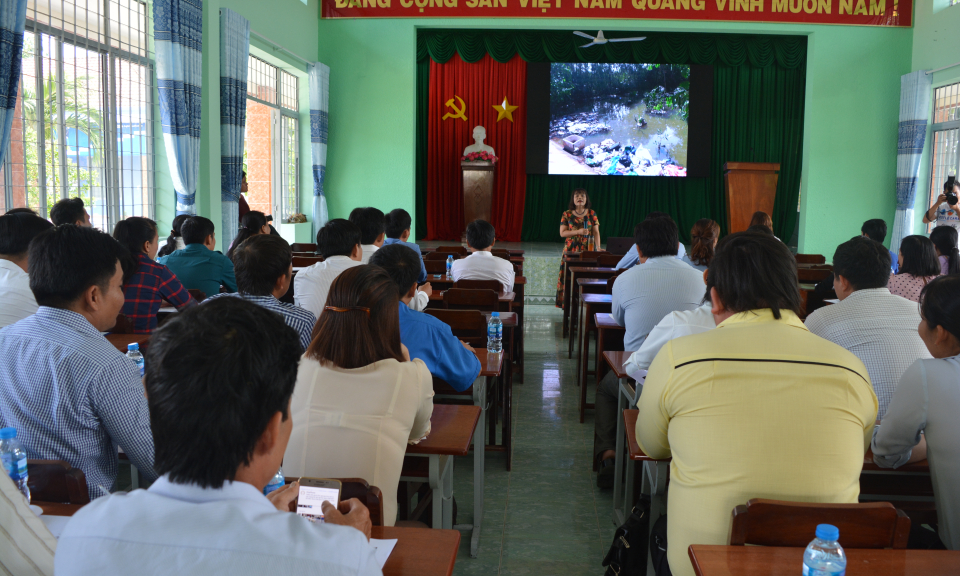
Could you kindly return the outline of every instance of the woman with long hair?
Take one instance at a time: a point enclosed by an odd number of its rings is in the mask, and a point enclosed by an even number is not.
[[[172,223],[172,228],[164,246],[160,248],[157,254],[158,257],[166,256],[177,250],[185,249],[185,245],[182,239],[181,230],[182,224],[191,216],[187,214],[182,214],[175,217]]]
[[[265,215],[259,211],[249,211],[241,218],[239,231],[237,235],[234,239],[227,253],[227,257],[231,257],[233,252],[243,241],[252,236],[263,234],[270,234],[271,230]]]
[[[957,229],[951,226],[937,226],[931,232],[929,237],[935,248],[936,254],[940,263],[940,273],[944,275],[960,273],[960,251],[958,251],[958,233]]]
[[[429,433],[433,404],[433,378],[422,359],[410,360],[407,349],[400,343],[399,296],[396,285],[382,268],[365,265],[344,270],[331,285],[325,306],[313,330],[313,340],[302,359],[291,404],[293,427],[282,465],[287,475],[317,477],[360,477],[383,491],[385,524],[392,527],[396,520],[399,479],[407,444],[417,442]]]
[[[923,287],[940,274],[940,263],[937,258],[934,246],[929,238],[918,235],[911,235],[902,239],[898,260],[899,264],[899,273],[890,277],[888,288],[890,292],[916,302],[918,300]]]
[[[715,247],[718,241],[720,230],[719,224],[710,219],[699,219],[694,225],[691,230],[691,248],[684,256],[682,260],[700,271],[705,271],[713,257]]]
[[[157,314],[164,299],[180,310],[196,303],[187,290],[167,267],[155,261],[159,245],[158,228],[153,220],[141,217],[130,217],[117,223],[112,236],[130,252],[127,261],[123,263],[125,303],[121,311],[132,323],[134,333],[148,333],[157,327]]]
[[[590,200],[586,190],[582,188],[578,188],[572,191],[567,210],[562,215],[560,225],[560,236],[565,239],[564,254],[575,252],[592,251],[600,251],[600,243],[599,222],[595,212],[591,208]],[[564,267],[562,261],[557,286],[556,307],[562,308],[564,304]]]

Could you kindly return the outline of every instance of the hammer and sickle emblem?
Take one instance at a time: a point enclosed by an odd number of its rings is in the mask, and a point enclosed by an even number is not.
[[[455,113],[451,112],[447,112],[442,118],[443,121],[449,118],[459,118],[464,121],[467,121],[465,114],[466,107],[463,101],[460,97],[455,95],[454,97],[445,102],[445,107],[452,108]],[[459,101],[460,107],[458,108],[454,103],[454,98]]]

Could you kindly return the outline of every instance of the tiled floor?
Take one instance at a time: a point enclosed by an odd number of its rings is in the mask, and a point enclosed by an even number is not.
[[[592,472],[593,416],[589,412],[584,423],[580,425],[578,415],[578,390],[574,378],[576,361],[566,359],[566,341],[561,338],[562,313],[559,309],[546,306],[527,306],[525,312],[525,384],[514,383],[515,444],[512,471],[506,473],[503,454],[488,452],[486,456],[485,501],[479,556],[475,559],[469,556],[469,537],[464,533],[454,571],[454,575],[600,575],[605,570],[599,565],[615,531],[612,519],[612,493],[596,488]],[[455,494],[458,507],[458,523],[472,522],[472,455],[455,461]],[[592,399],[592,386],[587,390]]]

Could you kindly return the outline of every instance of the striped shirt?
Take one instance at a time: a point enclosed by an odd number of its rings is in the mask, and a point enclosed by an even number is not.
[[[170,270],[166,266],[150,260],[145,254],[141,253],[137,255],[139,268],[124,285],[125,302],[121,312],[133,323],[133,333],[148,333],[157,327],[157,314],[161,306],[161,300],[167,300],[179,310],[196,303],[187,290]]]
[[[115,483],[118,465],[118,445],[122,448],[146,481],[152,481],[157,477],[153,469],[154,448],[144,388],[136,365],[110,343],[80,314],[67,310],[41,306],[35,315],[0,330],[0,413],[0,425],[15,427],[30,459],[62,459],[85,473],[91,498],[103,495],[98,485],[111,490]]]
[[[306,350],[312,339],[312,332],[317,319],[312,312],[292,304],[281,302],[272,295],[260,296],[236,293],[223,293],[207,298],[204,303],[223,297],[241,297],[262,307],[281,315],[287,325],[297,331],[300,338],[302,352]]]

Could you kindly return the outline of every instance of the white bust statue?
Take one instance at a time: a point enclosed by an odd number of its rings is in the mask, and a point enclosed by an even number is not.
[[[483,143],[486,137],[486,132],[484,126],[476,126],[473,131],[474,144],[471,145],[465,148],[463,154],[465,156],[470,153],[477,152],[486,152],[495,156],[495,153],[493,148]]]

